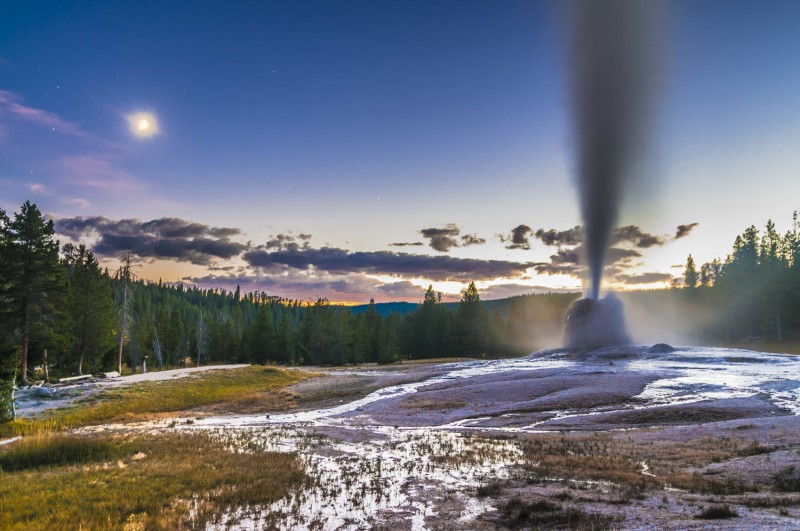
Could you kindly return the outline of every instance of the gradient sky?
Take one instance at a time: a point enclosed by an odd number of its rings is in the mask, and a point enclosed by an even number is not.
[[[580,269],[571,260],[575,244],[546,245],[536,229],[563,231],[580,224],[573,169],[564,44],[564,4],[553,1],[122,2],[5,0],[0,8],[0,207],[12,213],[28,198],[55,220],[62,241],[85,240],[110,266],[127,247],[142,261],[141,277],[232,288],[265,289],[272,294],[303,298],[326,296],[339,301],[419,300],[426,283],[454,295],[470,279],[479,280],[485,299],[541,289],[580,289]],[[800,3],[793,1],[685,1],[667,2],[665,28],[668,55],[653,141],[624,205],[614,265],[607,285],[623,289],[664,286],[691,252],[699,262],[726,256],[736,235],[752,223],[760,227],[771,217],[782,231],[790,228],[792,211],[800,205]],[[129,117],[145,112],[160,130],[146,139],[131,132]]]

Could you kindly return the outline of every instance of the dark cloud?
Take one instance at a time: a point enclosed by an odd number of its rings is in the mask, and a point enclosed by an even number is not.
[[[506,246],[507,249],[521,249],[526,250],[530,249],[530,243],[529,236],[532,232],[533,229],[527,225],[521,224],[511,230],[510,235],[507,236],[502,234],[497,234],[502,243],[509,242]]]
[[[634,249],[628,249],[616,247],[608,248],[607,255],[607,263],[612,265],[628,261],[633,258],[637,258],[643,256],[640,252]]]
[[[286,234],[280,233],[268,240],[264,246],[266,249],[285,250],[290,250],[294,251],[302,249],[308,249],[310,245],[311,234],[302,234],[295,236],[292,234]],[[296,241],[301,239],[302,243]]]
[[[655,246],[662,246],[667,242],[666,238],[654,235],[643,231],[640,227],[633,225],[618,227],[613,230],[611,236],[611,244],[627,243],[640,248],[649,248]]]
[[[676,240],[688,236],[695,227],[700,224],[696,222],[692,223],[678,226],[674,238]]]
[[[243,257],[250,265],[270,272],[289,269],[300,270],[310,269],[341,274],[358,272],[372,274],[383,274],[410,277],[420,277],[438,281],[449,280],[485,280],[499,278],[518,277],[535,264],[493,260],[464,259],[447,256],[433,256],[399,253],[388,251],[366,252],[350,252],[344,249],[329,247],[316,249],[266,251],[262,249],[245,252]]]
[[[458,241],[456,238],[460,233],[460,229],[454,224],[449,224],[442,228],[432,228],[422,229],[419,231],[423,237],[429,239],[430,247],[439,252],[447,252],[454,247],[458,247]]]
[[[477,236],[476,234],[468,234],[461,236],[461,246],[482,245],[486,243],[485,239]]]
[[[570,246],[581,244],[583,236],[583,228],[580,226],[576,226],[572,228],[562,231],[558,231],[555,229],[550,229],[546,231],[543,229],[538,229],[535,233],[536,238],[542,241],[542,243],[548,246],[559,246],[563,245]]]
[[[660,236],[649,233],[634,224],[613,229],[610,236],[610,245],[626,244],[642,249],[665,245],[670,241],[669,236]],[[554,229],[545,230],[540,228],[533,234],[547,246],[576,246],[581,244],[584,236],[584,227],[576,226],[572,228],[562,231]],[[686,231],[685,236],[695,224],[679,226],[679,233],[683,227]]]
[[[580,263],[580,257],[578,249],[568,250],[564,249],[560,249],[553,255],[551,255],[551,262],[558,264],[574,264],[576,265]]]
[[[549,263],[539,263],[534,266],[537,273],[551,275],[555,275],[559,274],[580,277],[585,268],[575,264],[565,263],[558,263],[553,262]]]
[[[460,235],[460,230],[457,225],[451,223],[442,228],[426,228],[419,231],[422,236],[428,239],[430,247],[440,252],[448,252],[455,247],[462,247],[485,244],[486,240],[475,234]],[[423,245],[420,243],[399,243],[390,245],[394,246],[400,246]]]
[[[646,273],[636,274],[620,274],[615,276],[614,280],[630,285],[642,284],[646,284],[671,281],[674,276],[668,273],[650,272]]]
[[[556,250],[556,253],[550,256],[550,262],[538,263],[535,265],[535,269],[538,273],[551,275],[556,274],[564,274],[579,277],[585,270],[585,265],[583,262],[584,252],[583,247],[579,246],[571,249],[564,248]],[[634,249],[630,249],[615,247],[611,247],[607,252],[606,256],[609,266],[618,268],[621,266],[628,266],[631,259],[641,257],[641,253]]]
[[[235,228],[214,227],[177,218],[162,218],[149,221],[134,219],[113,220],[105,217],[75,217],[55,220],[56,232],[78,241],[84,238],[98,237],[91,250],[96,254],[102,256],[115,256],[127,251],[140,258],[163,259],[172,259],[207,266],[213,259],[229,259],[240,254],[247,249],[247,245],[229,240],[242,232]]]
[[[422,246],[425,244],[422,242],[397,242],[393,243],[390,243],[389,246],[397,247],[418,246]]]

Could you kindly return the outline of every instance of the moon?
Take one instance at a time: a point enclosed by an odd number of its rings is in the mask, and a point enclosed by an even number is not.
[[[155,115],[151,112],[137,111],[126,116],[129,126],[130,131],[137,137],[144,138],[150,138],[160,133],[158,121]]]

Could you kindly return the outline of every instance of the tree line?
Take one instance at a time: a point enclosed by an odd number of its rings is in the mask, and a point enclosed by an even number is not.
[[[701,321],[703,335],[710,340],[733,342],[749,339],[780,340],[800,338],[800,237],[798,233],[798,213],[794,212],[792,229],[781,235],[771,219],[762,232],[752,225],[735,239],[731,253],[723,260],[717,259],[701,265],[699,270],[691,254],[687,259],[683,277],[683,285],[689,302],[705,309],[709,317]]]

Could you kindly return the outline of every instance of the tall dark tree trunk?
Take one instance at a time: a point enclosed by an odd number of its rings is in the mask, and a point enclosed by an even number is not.
[[[30,384],[28,377],[28,368],[27,370],[28,362],[29,340],[28,321],[26,317],[23,323],[21,353],[21,369],[22,373],[21,378],[22,382],[26,385]]]

